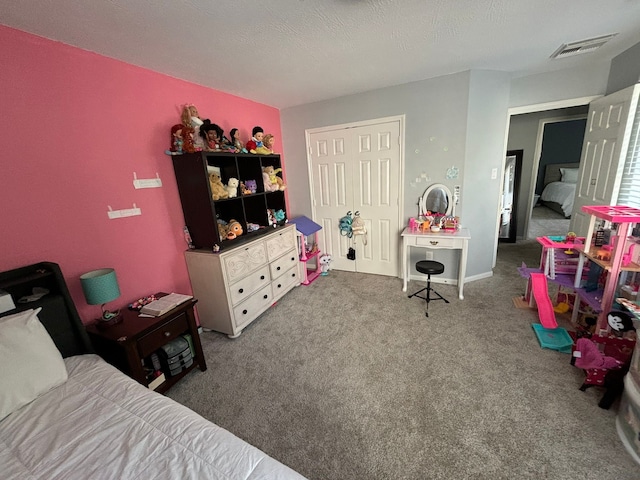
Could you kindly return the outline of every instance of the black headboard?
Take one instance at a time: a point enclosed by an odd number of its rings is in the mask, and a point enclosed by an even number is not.
[[[63,357],[84,354],[93,352],[89,339],[70,295],[59,265],[51,262],[42,262],[35,264],[0,273],[0,289],[10,293],[16,308],[0,315],[5,316],[25,310],[42,307],[42,311],[38,314],[38,318],[51,336]],[[33,287],[39,287],[46,288],[50,293],[35,301],[24,303],[19,303],[19,299],[33,294]]]

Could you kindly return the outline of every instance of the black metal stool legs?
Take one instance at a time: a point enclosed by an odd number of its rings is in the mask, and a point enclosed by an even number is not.
[[[427,287],[424,288],[408,296],[408,298],[417,297],[425,300],[427,305],[425,314],[428,318],[429,314],[428,312],[429,302],[437,300],[442,300],[446,303],[450,303],[447,299],[431,288],[431,274],[439,274],[444,271],[444,267],[441,263],[432,261],[419,261],[416,265],[417,271],[427,275]],[[418,294],[426,290],[426,296],[421,296]],[[432,293],[437,297],[438,298],[432,298]]]

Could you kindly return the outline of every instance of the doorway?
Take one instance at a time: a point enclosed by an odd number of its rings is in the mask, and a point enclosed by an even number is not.
[[[520,182],[523,154],[523,149],[507,151],[503,173],[503,179],[500,222],[499,233],[499,241],[511,243],[515,243],[517,235],[517,217]]]
[[[396,276],[400,276],[400,240],[403,190],[402,181],[404,169],[404,162],[402,153],[404,116],[399,116],[321,128],[307,131],[308,161],[312,200],[313,219],[323,227],[320,233],[321,249],[332,256],[331,269]],[[353,237],[341,234],[338,221],[348,213],[358,213],[365,223],[366,235]]]

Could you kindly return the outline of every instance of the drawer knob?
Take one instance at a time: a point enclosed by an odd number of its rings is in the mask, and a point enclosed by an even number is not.
[[[239,293],[243,293],[244,289],[242,288],[240,288],[239,291]]]
[[[276,270],[279,271],[281,268],[279,265]]]
[[[295,259],[295,257],[291,257],[291,261],[294,261]]]
[[[247,314],[247,310],[245,308],[245,311],[244,309],[242,313],[246,315]]]
[[[278,283],[277,288],[281,288],[281,286],[283,285],[279,284]]]
[[[436,245],[440,242],[436,241],[432,241],[434,240],[430,241],[430,244],[432,245]]]
[[[295,277],[297,275],[294,273],[292,273],[292,277]]]
[[[265,278],[265,276],[263,275],[259,278],[262,280],[266,279]]]
[[[268,298],[268,296],[266,293],[263,298],[266,299]]]
[[[171,332],[167,331],[165,333],[164,331],[164,336],[167,337],[169,337],[171,334]]]

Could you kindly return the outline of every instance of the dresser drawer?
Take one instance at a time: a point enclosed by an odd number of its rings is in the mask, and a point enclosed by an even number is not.
[[[297,265],[291,268],[282,275],[272,283],[272,288],[274,299],[278,299],[283,295],[290,290],[291,286],[299,283],[299,274],[298,270]]]
[[[232,283],[247,276],[251,272],[263,265],[267,264],[267,257],[265,249],[264,242],[259,241],[249,246],[235,250],[228,255],[224,257],[224,263],[228,282]]]
[[[462,244],[460,239],[443,237],[433,237],[429,238],[416,238],[416,245],[420,246],[424,246],[432,248],[445,248],[449,249],[454,248],[461,248]]]
[[[269,237],[266,241],[266,245],[269,261],[272,261],[278,257],[283,253],[290,249],[296,249],[296,238],[294,228],[291,226],[276,234]]]
[[[188,321],[185,313],[182,313],[166,324],[154,330],[140,338],[138,342],[138,346],[140,357],[146,357],[162,346],[186,332],[188,329]]]
[[[270,264],[269,267],[272,280],[277,278],[294,265],[297,265],[299,261],[296,249],[293,249],[288,252]]]
[[[239,280],[229,287],[229,291],[232,303],[233,306],[244,300],[250,297],[252,293],[270,283],[271,279],[268,266],[265,266],[250,274],[246,277]]]
[[[233,309],[236,330],[242,328],[253,320],[272,304],[273,298],[271,285],[270,284],[254,294],[244,302],[240,304]]]

